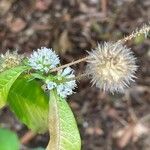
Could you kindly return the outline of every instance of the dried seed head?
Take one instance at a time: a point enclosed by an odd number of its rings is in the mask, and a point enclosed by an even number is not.
[[[92,79],[92,83],[94,84],[101,89],[105,91],[110,91],[111,93],[118,92],[124,92],[124,89],[129,86],[130,82],[130,81],[134,81],[135,75],[134,76],[136,69],[137,71],[137,67],[135,63],[136,58],[134,57],[132,52],[125,46],[124,46],[120,43],[111,43],[109,42],[102,45],[99,45],[98,43],[98,47],[94,50],[92,52],[88,52],[89,54],[88,64],[87,65],[86,72]]]
[[[12,53],[8,51],[3,55],[2,53],[0,56],[0,72],[2,72],[3,71],[19,65],[21,62],[23,58],[23,55],[19,55],[17,52],[17,51],[12,52]]]

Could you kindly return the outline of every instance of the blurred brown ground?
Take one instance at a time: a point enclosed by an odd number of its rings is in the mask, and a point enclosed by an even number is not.
[[[96,46],[98,42],[109,41],[115,41],[129,34],[144,23],[148,23],[150,19],[150,0],[0,0],[0,52],[3,53],[9,50],[13,50],[18,49],[19,53],[24,53],[28,55],[34,50],[42,46],[51,47],[61,56],[61,62],[64,64],[85,56],[86,56],[86,50],[90,50]],[[135,54],[138,58],[137,63],[139,66],[136,83],[123,95],[111,95],[104,93],[93,87],[91,87],[90,81],[86,79],[79,82],[75,94],[69,97],[69,102],[76,116],[82,139],[82,150],[150,150],[150,136],[149,132],[150,122],[150,67],[150,43],[149,36],[145,41],[141,35],[140,37],[127,43],[127,46],[132,48]],[[0,113],[0,124],[12,129],[17,132],[19,137],[21,137],[28,131],[26,127],[18,122],[14,115],[5,107]],[[27,147],[46,147],[48,140],[48,134],[43,135],[38,135],[25,145]],[[73,67],[75,68],[77,74],[82,73],[86,63],[82,63]]]

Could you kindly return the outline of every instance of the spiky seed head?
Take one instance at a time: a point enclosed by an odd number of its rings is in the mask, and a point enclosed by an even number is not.
[[[4,54],[1,54],[0,57],[0,72],[4,71],[11,68],[19,65],[22,61],[22,59],[25,57],[23,55],[19,55],[17,52],[17,50],[12,52],[8,51]]]
[[[96,87],[97,87],[105,91],[108,91],[112,93],[117,92],[124,92],[125,88],[127,88],[130,84],[131,81],[134,81],[135,75],[135,71],[137,70],[136,59],[133,54],[132,51],[125,46],[118,42],[114,43],[106,42],[105,43],[101,45],[99,43],[97,48],[91,52],[87,52],[89,53],[88,65],[87,63],[86,73],[92,78],[92,83],[96,85]]]

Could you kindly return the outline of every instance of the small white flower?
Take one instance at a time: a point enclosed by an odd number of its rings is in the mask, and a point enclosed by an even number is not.
[[[41,47],[41,49],[37,49],[39,50],[33,52],[33,54],[31,54],[31,56],[28,61],[29,63],[29,67],[30,65],[33,69],[43,71],[41,72],[46,72],[46,73],[51,69],[56,67],[60,62],[59,58],[58,57],[55,53],[56,52],[51,51],[53,50],[45,47]]]
[[[65,98],[69,95],[73,94],[73,89],[76,89],[74,88],[78,85],[76,85],[76,81],[75,80],[71,80],[69,81],[63,82],[58,85],[57,87],[57,91],[59,95],[63,98]],[[62,71],[62,70],[58,72],[58,78],[60,79],[59,75],[60,76],[61,76],[63,80],[68,80],[75,77],[74,72],[74,70],[72,68],[68,67],[66,68]]]
[[[50,90],[54,89],[57,85],[55,82],[49,81],[47,83],[47,89]]]
[[[66,84],[61,84],[57,86],[57,93],[63,98],[67,97],[67,96],[72,94],[73,93],[72,89],[71,89],[66,86]]]
[[[73,94],[73,90],[75,89],[76,85],[76,81],[73,79],[71,79],[75,77],[74,72],[74,70],[69,67],[65,68],[64,70],[60,70],[57,75],[57,78],[55,79],[50,79],[50,78],[45,81],[47,86],[48,91],[49,90],[53,90],[52,89],[56,88],[57,92],[60,97],[65,98],[69,95]]]

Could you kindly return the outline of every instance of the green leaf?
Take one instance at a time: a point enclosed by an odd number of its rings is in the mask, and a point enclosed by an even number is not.
[[[19,150],[19,144],[20,146],[19,141],[19,140],[16,134],[11,131],[7,129],[0,128],[0,149],[3,150]]]
[[[29,81],[36,79],[46,80],[45,79],[45,77],[39,73],[32,73],[31,75],[31,79],[30,77]]]
[[[8,98],[8,104],[11,109],[19,119],[21,121],[25,124],[31,129],[35,132],[42,133],[48,130],[48,97],[41,88],[41,86],[36,80],[28,81],[30,79],[27,77],[25,78],[18,78],[12,87],[9,93]]]
[[[79,133],[75,119],[73,114],[68,104],[65,99],[60,98],[57,94],[56,91],[52,91],[50,92],[49,111],[49,127],[50,137],[50,141],[47,147],[47,150],[80,150],[81,148],[81,142]]]
[[[8,94],[11,87],[15,81],[19,76],[22,72],[28,69],[28,67],[24,66],[18,66],[20,67],[16,67],[5,71],[0,73],[0,108],[1,108],[6,105],[7,99]]]

